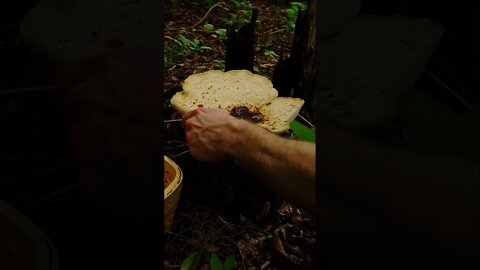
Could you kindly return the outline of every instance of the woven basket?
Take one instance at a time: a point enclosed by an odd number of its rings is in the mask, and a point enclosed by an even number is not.
[[[180,196],[182,185],[183,175],[181,170],[179,166],[168,157],[164,156],[164,233],[166,233],[170,230],[175,212]]]

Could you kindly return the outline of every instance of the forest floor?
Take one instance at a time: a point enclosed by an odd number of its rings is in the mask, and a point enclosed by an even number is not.
[[[184,173],[184,183],[180,201],[171,230],[166,236],[166,243],[164,249],[166,269],[179,269],[182,265],[186,267],[189,263],[198,265],[196,269],[314,269],[314,250],[316,238],[314,218],[298,208],[282,200],[270,191],[263,188],[246,172],[230,163],[216,164],[208,164],[196,161],[190,156],[184,139],[181,125],[177,123],[166,124],[166,133],[165,154],[170,157],[180,166]],[[226,30],[233,25],[237,30],[248,22],[253,8],[258,9],[258,16],[256,32],[257,36],[254,72],[271,78],[276,64],[281,55],[287,56],[291,47],[296,11],[303,3],[294,3],[279,5],[267,0],[245,1],[228,0],[223,2],[201,1],[191,2],[167,1],[165,13],[165,71],[164,75],[166,99],[165,104],[165,119],[174,119],[180,117],[169,107],[169,98],[177,91],[181,90],[181,82],[192,74],[214,69],[224,70]],[[224,261],[224,268],[217,268],[219,261]],[[235,268],[228,266],[235,258]]]

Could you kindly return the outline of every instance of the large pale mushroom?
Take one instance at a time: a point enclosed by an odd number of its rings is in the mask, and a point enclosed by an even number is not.
[[[254,122],[260,126],[275,133],[281,133],[289,130],[289,125],[297,116],[305,101],[299,98],[283,97],[277,97],[278,93],[273,87],[271,81],[267,78],[250,72],[246,70],[233,70],[225,72],[217,70],[212,70],[207,72],[190,75],[184,82],[182,86],[184,90],[177,93],[172,97],[171,102],[174,109],[181,113],[201,107],[210,108],[220,108],[225,110],[236,117],[243,118]]]

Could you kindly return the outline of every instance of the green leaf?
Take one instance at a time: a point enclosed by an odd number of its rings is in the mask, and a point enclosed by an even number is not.
[[[268,235],[264,235],[257,240],[264,241],[265,241],[265,240],[273,238],[274,237],[270,234]]]
[[[253,69],[255,73],[260,73],[260,69],[259,68],[255,66]]]
[[[200,43],[201,42],[197,39],[194,39],[192,43],[191,43],[194,48],[195,48],[199,47]]]
[[[272,58],[274,57],[278,57],[278,55],[275,51],[271,50],[264,50],[264,52],[263,52],[265,56],[272,57]]]
[[[207,23],[203,25],[204,29],[208,30],[209,31],[213,31],[215,28],[213,24],[211,24]]]
[[[225,37],[226,35],[226,31],[227,33],[226,29],[217,29],[215,32],[222,37]]]
[[[180,34],[178,35],[178,39],[182,44],[183,46],[187,46],[189,45],[191,41],[182,34]]]
[[[188,256],[182,264],[181,266],[181,270],[195,270],[197,267],[200,261],[201,253],[199,252],[193,252]]]
[[[310,142],[314,142],[316,141],[315,134],[314,130],[311,129],[307,127],[299,122],[295,120],[294,121],[290,123],[290,128],[293,132],[295,136],[301,140],[309,141]]]
[[[249,24],[250,22],[250,20],[246,18],[242,18],[241,20],[240,18],[240,24],[245,25]]]
[[[224,270],[233,270],[235,265],[235,256],[231,255],[227,256],[227,257],[224,262]]]
[[[223,264],[222,263],[218,256],[217,257],[216,253],[212,253],[211,255],[210,262],[210,269],[213,270],[224,270]]]
[[[297,7],[301,9],[303,11],[305,11],[307,8],[307,4],[302,2],[292,2],[290,3],[292,7]]]

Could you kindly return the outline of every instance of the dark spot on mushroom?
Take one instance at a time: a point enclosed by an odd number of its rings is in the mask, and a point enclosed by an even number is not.
[[[263,121],[263,115],[257,110],[251,110],[245,106],[237,106],[239,107],[235,107],[230,111],[230,115],[234,116],[234,117],[252,122],[257,123],[259,123]]]

